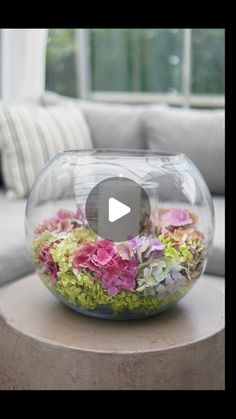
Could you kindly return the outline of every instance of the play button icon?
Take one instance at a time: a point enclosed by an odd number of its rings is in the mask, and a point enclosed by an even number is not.
[[[100,237],[117,242],[121,242],[138,236],[144,231],[149,222],[150,212],[150,204],[148,196],[146,192],[142,187],[132,180],[124,177],[111,177],[97,184],[90,192],[86,201],[85,210],[87,222],[92,230]]]
[[[109,198],[109,202],[108,217],[110,222],[112,222],[116,221],[121,218],[130,213],[131,210],[130,207],[121,202],[116,199],[112,197],[113,198]]]

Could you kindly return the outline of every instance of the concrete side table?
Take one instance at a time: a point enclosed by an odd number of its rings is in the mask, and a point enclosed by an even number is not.
[[[191,292],[173,308],[153,318],[137,321],[119,322],[99,320],[82,316],[65,307],[54,298],[34,274],[6,287],[0,297],[0,389],[172,389],[224,389],[224,294],[211,284],[207,277],[203,277]]]

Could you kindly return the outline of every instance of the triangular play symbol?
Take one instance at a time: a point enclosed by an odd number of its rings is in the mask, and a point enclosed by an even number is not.
[[[109,222],[113,222],[121,218],[131,212],[131,208],[120,201],[114,198],[109,198],[108,216]]]

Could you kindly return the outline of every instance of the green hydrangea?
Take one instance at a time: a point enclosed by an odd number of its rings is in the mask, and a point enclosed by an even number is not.
[[[58,243],[54,245],[51,251],[52,256],[54,261],[58,264],[59,268],[58,277],[59,277],[70,269],[72,265],[71,254],[76,250],[77,246],[77,244],[75,240],[70,236],[67,238]]]
[[[73,304],[80,307],[93,310],[100,305],[106,305],[109,301],[110,296],[107,293],[101,286],[99,282],[93,279],[90,273],[83,271],[79,272],[76,276],[72,271],[67,271],[69,272],[61,273],[59,279],[56,284],[55,289],[60,295]]]
[[[82,227],[84,226],[77,228],[71,231],[70,236],[73,240],[74,239],[79,243],[87,241],[88,242],[96,240],[97,238],[96,234],[89,228],[87,227]]]
[[[70,270],[61,274],[56,284],[53,288],[55,293],[57,293],[64,299],[76,306],[79,307],[90,310],[98,310],[104,307],[115,313],[123,312],[124,311],[148,313],[159,309],[165,305],[175,301],[184,294],[190,287],[185,284],[182,285],[179,290],[172,294],[168,294],[164,296],[152,295],[143,296],[133,292],[124,290],[118,294],[113,296],[108,294],[106,290],[101,285],[89,272],[81,271],[74,272]],[[43,280],[51,287],[50,282],[50,278],[44,278],[48,275],[44,275]]]
[[[158,237],[161,242],[164,246],[163,253],[163,255],[168,264],[171,264],[175,262],[178,263],[183,263],[188,261],[192,259],[192,255],[190,251],[190,246],[183,244],[179,246],[176,246],[173,242],[170,237],[165,237],[163,234]]]
[[[193,256],[190,250],[190,246],[189,246],[185,244],[182,245],[178,247],[180,248],[178,248],[180,253],[181,261],[182,262],[187,262],[193,259]]]

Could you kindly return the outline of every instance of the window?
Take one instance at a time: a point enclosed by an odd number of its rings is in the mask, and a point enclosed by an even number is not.
[[[209,94],[224,94],[224,30],[212,29],[192,29],[192,93]]]
[[[49,31],[48,43],[46,61],[46,89],[65,95],[76,97],[77,95],[77,86],[76,63],[76,51],[75,30],[71,29],[54,29]]]
[[[94,29],[90,31],[91,47],[91,59],[92,91],[116,91],[139,92],[179,92],[181,89],[182,35],[181,31],[161,29],[113,29],[108,36],[107,30],[98,30]]]
[[[163,102],[176,105],[187,105],[205,107],[217,107],[224,106],[224,29],[52,29],[50,33],[48,44],[47,55],[46,85],[48,90],[52,90],[62,94],[100,100],[135,102]]]

